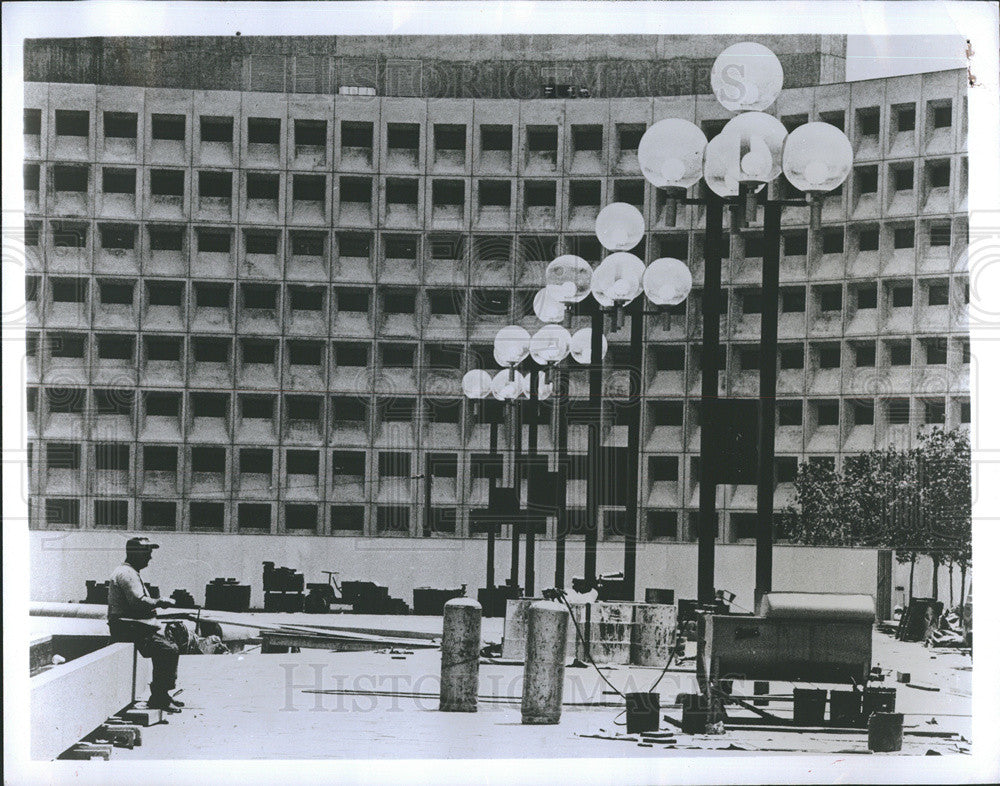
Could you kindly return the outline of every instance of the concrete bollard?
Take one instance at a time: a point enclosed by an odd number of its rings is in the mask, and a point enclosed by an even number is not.
[[[522,703],[522,724],[559,724],[561,713],[566,653],[566,642],[569,613],[564,605],[552,601],[540,601],[531,604],[529,608]]]
[[[477,601],[467,598],[455,598],[444,604],[441,670],[440,711],[449,712],[476,712],[479,683],[479,662],[481,643],[481,625],[482,609]]]
[[[876,712],[869,717],[868,749],[874,752],[893,752],[901,750],[903,737],[903,723],[904,715],[900,713],[884,713]]]

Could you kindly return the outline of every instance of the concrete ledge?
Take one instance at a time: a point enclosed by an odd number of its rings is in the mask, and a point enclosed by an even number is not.
[[[30,679],[31,699],[30,717],[31,729],[31,758],[35,760],[52,760],[134,700],[134,686],[149,682],[151,672],[150,661],[137,657],[133,668],[134,646],[130,643],[115,643],[34,677]]]

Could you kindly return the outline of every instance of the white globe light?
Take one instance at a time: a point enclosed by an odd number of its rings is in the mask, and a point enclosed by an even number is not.
[[[634,206],[628,203],[616,202],[608,205],[601,210],[597,217],[595,224],[595,232],[602,246],[611,251],[622,251],[634,248],[641,240],[645,231],[645,223],[641,212]]]
[[[569,353],[570,349],[571,335],[567,329],[559,325],[550,324],[542,327],[532,336],[530,344],[530,353],[535,362],[541,365],[553,364],[562,361]]]
[[[844,182],[853,164],[853,151],[847,136],[835,126],[821,122],[812,122],[798,127],[789,134],[784,145],[782,165],[785,176],[794,187],[805,192],[828,192]]]
[[[590,265],[579,256],[567,254],[558,257],[548,264],[545,273],[546,288],[552,288],[552,294],[564,302],[578,302],[582,300],[590,293],[591,281],[593,271]]]
[[[705,181],[709,188],[721,197],[733,197],[739,195],[739,183],[738,174],[740,166],[740,146],[738,137],[724,135],[720,133],[707,143],[705,152],[704,165],[704,175]]]
[[[589,365],[591,362],[591,343],[592,333],[590,328],[583,328],[573,333],[570,346],[570,352],[574,360],[583,365]],[[602,358],[607,355],[608,345],[607,337],[602,336]]]
[[[772,181],[781,173],[782,151],[788,132],[777,118],[761,112],[748,112],[736,116],[724,126],[719,136],[727,135],[727,139],[737,137],[739,146],[739,165],[735,176],[739,181],[759,184]]]
[[[642,292],[642,278],[645,268],[643,261],[633,254],[626,252],[618,252],[609,255],[595,270],[592,282],[592,292],[598,303],[605,307],[628,304]]]
[[[497,400],[508,401],[515,399],[523,394],[526,390],[526,380],[524,376],[518,372],[505,369],[498,372],[493,378],[491,386],[491,393]]]
[[[497,333],[494,340],[494,357],[500,366],[509,368],[517,365],[527,357],[529,350],[530,336],[527,330],[519,326],[513,325],[502,328]]]
[[[644,273],[643,278],[643,287],[647,297],[651,302],[657,305],[676,305],[684,301],[691,291],[693,282],[690,270],[686,264],[680,260],[673,258],[660,258],[651,263]]]
[[[728,47],[716,59],[712,68],[710,78],[712,89],[718,101],[727,109],[738,112],[759,111],[767,108],[774,102],[783,85],[783,69],[779,60],[766,46],[752,42],[743,42]]]
[[[481,399],[489,395],[491,391],[492,379],[489,373],[483,370],[475,369],[468,372],[463,376],[462,383],[463,392],[466,397],[472,399]]]
[[[566,308],[564,300],[559,296],[565,292],[565,287],[553,286],[555,287],[546,287],[538,291],[533,300],[533,310],[537,318],[543,322],[552,323],[561,322],[565,317]]]
[[[657,188],[689,188],[699,180],[702,174],[704,152],[707,141],[705,134],[698,126],[686,120],[671,118],[656,122],[645,131],[639,143],[638,158],[641,170],[645,178]]]

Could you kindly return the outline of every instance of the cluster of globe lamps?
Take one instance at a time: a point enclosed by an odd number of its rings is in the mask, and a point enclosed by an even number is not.
[[[810,205],[810,228],[818,229],[824,195],[843,184],[853,164],[853,150],[847,137],[838,127],[822,122],[808,122],[788,132],[778,118],[763,111],[774,103],[783,85],[783,69],[777,57],[761,44],[746,42],[730,46],[718,56],[711,71],[711,87],[720,105],[736,114],[711,141],[695,123],[680,118],[661,119],[646,130],[636,151],[644,179],[663,192],[667,224],[674,225],[676,206],[700,180],[733,209],[731,225],[736,233],[756,218],[758,194],[783,173],[792,186],[805,194]],[[616,202],[603,207],[595,221],[595,233],[607,256],[594,268],[578,255],[560,255],[546,266],[543,288],[534,296],[533,313],[543,324],[533,335],[519,325],[504,326],[494,337],[494,357],[501,370],[493,373],[480,369],[470,370],[462,379],[463,393],[471,400],[493,397],[506,403],[530,395],[533,386],[539,401],[553,395],[553,385],[548,372],[570,355],[582,366],[591,364],[592,329],[586,327],[571,334],[563,325],[572,307],[591,295],[600,309],[612,313],[615,330],[620,326],[623,309],[642,294],[655,307],[678,305],[686,299],[693,285],[691,271],[682,260],[664,256],[647,265],[632,252],[647,231],[642,213],[631,204]],[[542,370],[534,387],[530,376],[515,370],[530,355]],[[608,341],[602,336],[602,357]]]

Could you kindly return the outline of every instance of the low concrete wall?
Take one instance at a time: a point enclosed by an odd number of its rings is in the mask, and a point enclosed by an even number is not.
[[[30,714],[31,732],[31,759],[50,761],[133,701],[133,684],[143,686],[149,681],[151,670],[149,661],[140,657],[135,660],[137,673],[133,674],[133,644],[116,643],[44,672],[30,680],[31,702]]]
[[[201,604],[206,583],[217,577],[233,577],[252,586],[251,605],[263,606],[262,562],[267,560],[303,571],[307,582],[323,581],[322,569],[340,571],[340,580],[367,580],[388,586],[391,594],[411,603],[414,586],[451,587],[467,585],[467,595],[474,597],[476,588],[485,586],[486,543],[484,539],[435,539],[149,533],[161,545],[143,574],[148,582],[159,586],[166,597],[176,588],[188,589]],[[31,531],[30,536],[31,600],[78,601],[84,597],[86,579],[105,580],[123,559],[127,532]],[[864,549],[776,546],[774,552],[773,590],[875,594],[878,551]],[[693,543],[639,543],[637,550],[637,600],[643,601],[646,587],[674,588],[676,598],[695,598],[697,586],[697,545]],[[736,593],[737,605],[752,610],[754,581],[754,545],[725,544],[716,547],[715,587]],[[536,593],[553,583],[556,544],[545,539],[536,546]],[[621,571],[623,563],[623,543],[602,541],[598,548],[598,572]],[[583,575],[583,541],[573,539],[567,543],[566,576]],[[509,575],[510,541],[497,542],[496,577],[499,584]]]

